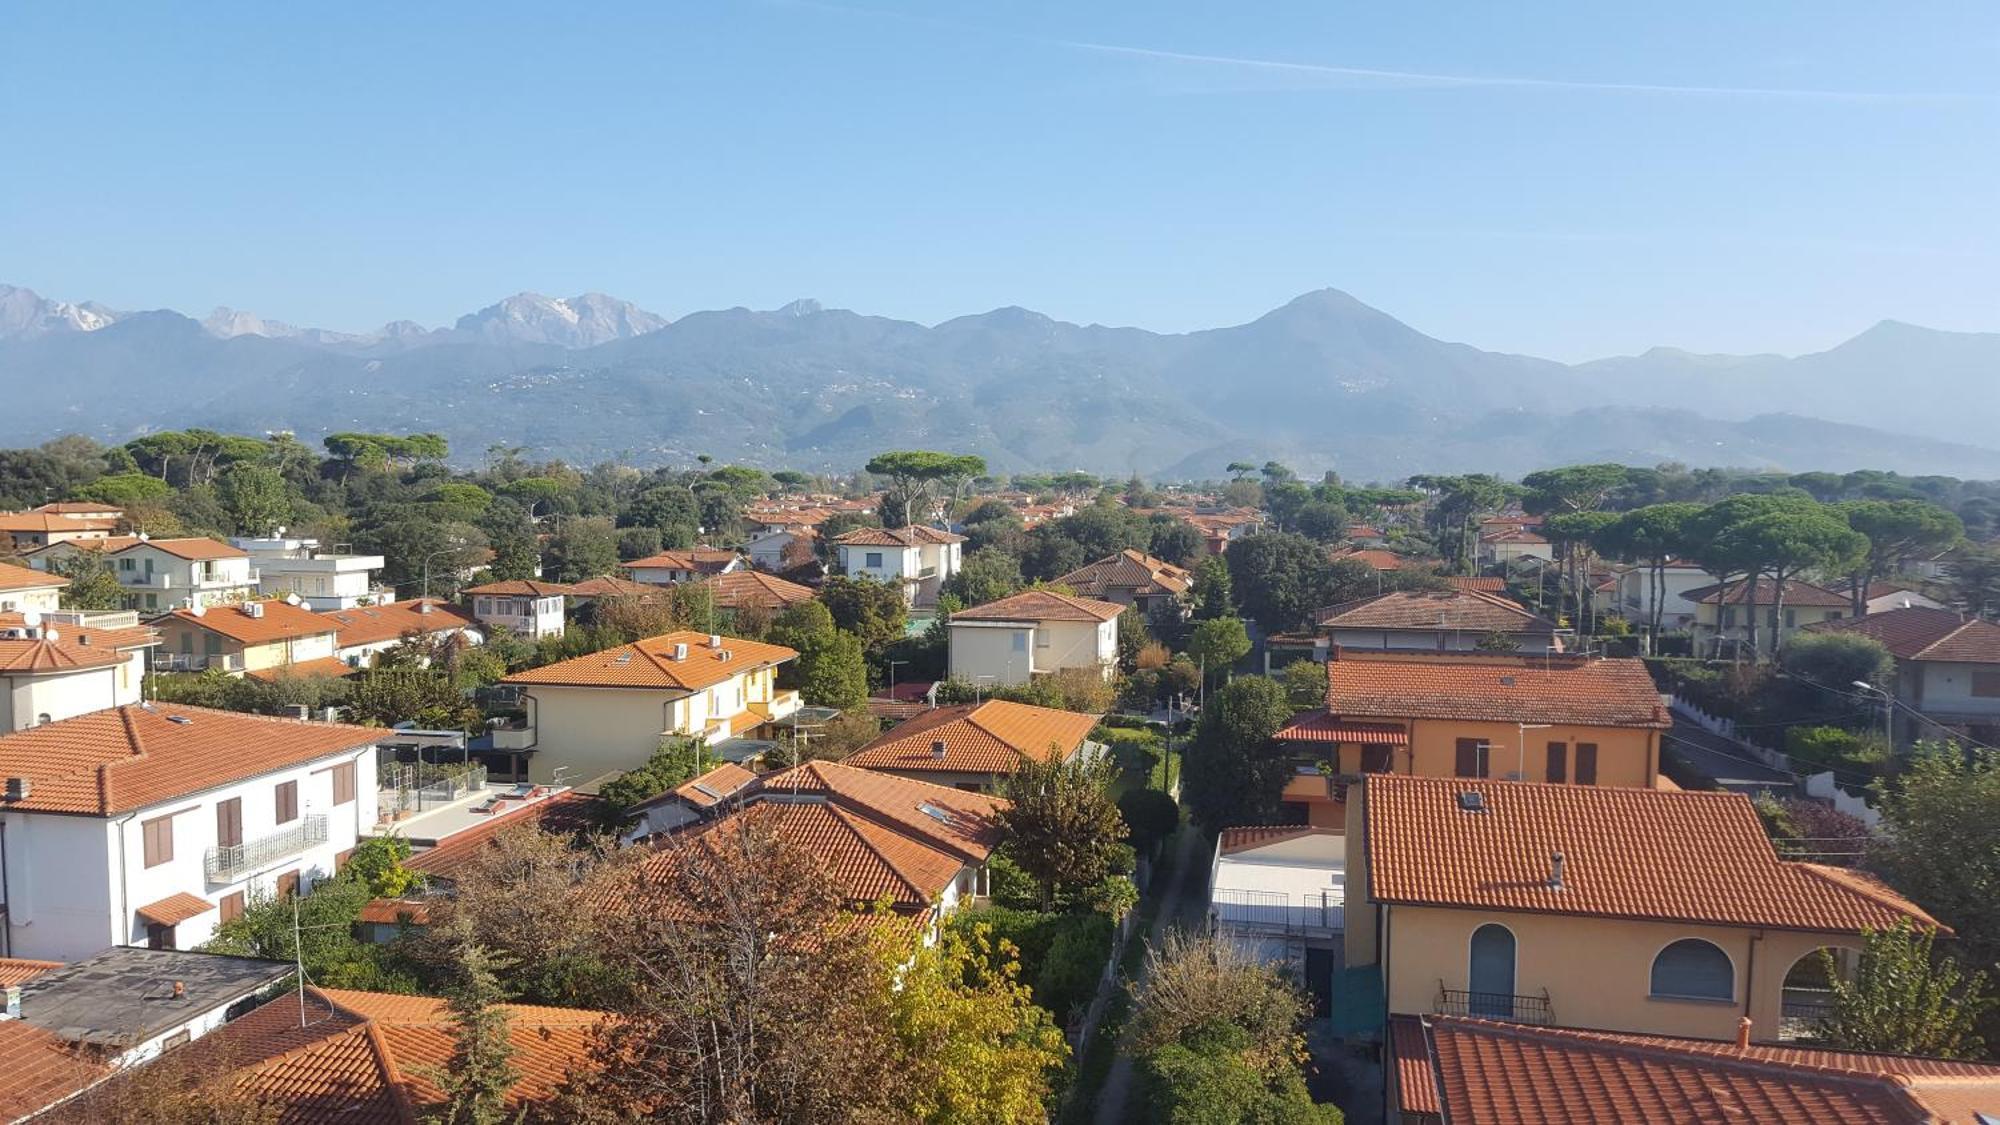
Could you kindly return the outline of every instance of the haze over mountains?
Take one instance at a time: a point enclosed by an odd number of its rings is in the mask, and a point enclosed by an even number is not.
[[[2000,333],[1951,333],[1887,321],[1828,351],[1799,357],[1698,355],[1670,349],[1573,365],[1435,340],[1335,289],[1310,292],[1248,324],[1175,335],[1063,322],[1013,307],[928,326],[798,302],[772,312],[730,308],[669,319],[600,293],[560,299],[522,292],[435,330],[400,321],[363,335],[296,327],[227,308],[197,320],[172,311],[126,312],[0,285],[0,378],[12,407],[0,417],[0,444],[34,443],[68,431],[119,441],[149,429],[195,425],[245,432],[290,429],[309,439],[339,430],[441,431],[466,458],[497,442],[583,462],[618,456],[639,464],[687,460],[697,453],[772,466],[850,469],[881,448],[926,447],[978,451],[999,471],[1066,468],[1167,477],[1214,477],[1229,460],[1278,458],[1307,474],[1331,467],[1356,480],[1478,469],[1513,474],[1552,464],[1594,460],[1841,470],[1870,467],[2000,478]]]

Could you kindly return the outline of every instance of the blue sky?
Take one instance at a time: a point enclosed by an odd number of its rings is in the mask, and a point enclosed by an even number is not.
[[[671,316],[722,306],[774,307],[796,297],[926,322],[1017,303],[1069,320],[1180,330],[1246,321],[1308,289],[1335,285],[1435,336],[1573,360],[1667,344],[1711,351],[1816,351],[1888,317],[1945,328],[2000,331],[2000,9],[1989,3],[1371,4],[844,4],[775,1],[743,4],[13,5],[0,32],[0,95],[12,106],[0,155],[0,278],[59,298],[202,313],[220,303],[299,323],[359,331],[399,317],[437,325],[517,290],[614,293]]]

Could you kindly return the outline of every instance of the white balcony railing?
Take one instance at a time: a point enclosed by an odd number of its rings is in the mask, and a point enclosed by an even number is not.
[[[276,832],[239,844],[207,849],[204,867],[209,883],[231,883],[256,869],[297,856],[315,845],[324,844],[328,838],[327,817],[320,814],[309,814]]]
[[[1219,926],[1281,930],[1287,932],[1344,932],[1344,894],[1337,892],[1322,892],[1293,895],[1282,892],[1218,888],[1211,893],[1211,915]]]
[[[192,672],[213,669],[234,673],[246,669],[243,654],[156,653],[152,656],[151,669],[157,672]]]

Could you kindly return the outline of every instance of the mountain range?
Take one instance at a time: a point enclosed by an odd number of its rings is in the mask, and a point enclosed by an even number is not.
[[[1247,324],[1179,334],[1068,323],[1013,307],[927,326],[798,301],[779,309],[698,311],[673,320],[600,293],[560,299],[522,292],[437,329],[399,321],[367,334],[301,328],[225,307],[197,320],[172,311],[127,312],[0,285],[0,379],[11,408],[0,415],[0,444],[27,444],[72,431],[115,442],[154,429],[199,425],[240,432],[440,431],[466,456],[497,442],[579,462],[684,463],[698,453],[772,467],[851,469],[882,448],[942,448],[982,453],[998,472],[1074,468],[1168,479],[1215,477],[1229,461],[1278,459],[1309,475],[1333,468],[1352,480],[1391,480],[1419,472],[1520,472],[1577,460],[1839,470],[1866,467],[2000,479],[2000,334],[1947,332],[1886,321],[1825,352],[1794,357],[1703,355],[1669,349],[1572,365],[1430,338],[1337,289],[1313,291]]]

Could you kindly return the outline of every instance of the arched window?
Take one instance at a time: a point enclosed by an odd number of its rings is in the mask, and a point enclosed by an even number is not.
[[[1490,923],[1479,927],[1470,938],[1468,1013],[1474,1016],[1507,1019],[1513,1018],[1516,961],[1516,941],[1511,931],[1502,925]]]
[[[1652,965],[1650,991],[1653,996],[1728,1001],[1734,998],[1733,982],[1734,974],[1733,963],[1724,951],[1708,941],[1697,939],[1682,939],[1666,946],[1656,957]]]

